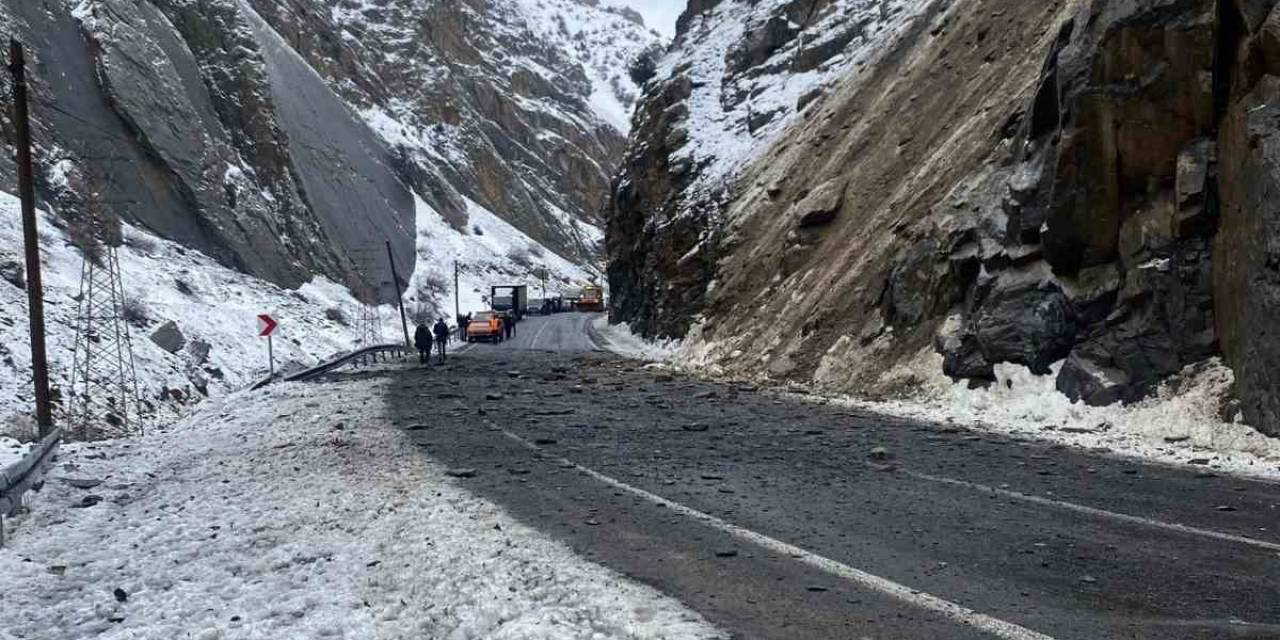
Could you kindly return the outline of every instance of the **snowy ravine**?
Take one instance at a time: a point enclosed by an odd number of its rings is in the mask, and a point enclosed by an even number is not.
[[[214,402],[167,432],[91,445],[70,445],[29,515],[18,520],[10,546],[0,552],[0,583],[8,586],[0,613],[0,636],[19,639],[116,638],[703,638],[722,637],[702,619],[673,600],[574,556],[569,550],[518,523],[453,481],[384,416],[385,378],[318,385],[283,385]],[[72,488],[66,478],[102,480],[102,485],[86,490]]]
[[[267,374],[266,343],[257,337],[257,314],[269,313],[281,323],[273,340],[278,370],[312,365],[327,357],[352,350],[359,342],[360,305],[349,290],[321,278],[292,291],[226,268],[198,252],[155,237],[135,228],[125,227],[125,246],[118,249],[125,295],[144,309],[148,320],[130,328],[141,396],[158,407],[151,426],[167,424],[195,402],[245,387]],[[481,310],[490,284],[528,284],[534,292],[542,289],[532,270],[546,266],[550,293],[582,284],[590,274],[546,250],[492,213],[470,202],[471,225],[463,232],[455,230],[425,203],[417,202],[418,258],[405,300],[409,314],[453,317],[453,270],[456,261],[460,272],[462,312]],[[49,216],[42,214],[40,223],[48,350],[53,388],[64,393],[70,382],[82,258]],[[0,318],[0,432],[30,438],[29,420],[17,419],[32,413],[31,359],[28,347],[26,291],[0,279],[0,308],[13,311]],[[21,222],[16,198],[0,191],[0,246],[21,247]],[[176,354],[163,350],[148,336],[169,321],[175,322],[187,341]],[[381,308],[384,342],[396,342],[401,334],[398,311],[389,306]],[[199,342],[209,346],[205,356]]]

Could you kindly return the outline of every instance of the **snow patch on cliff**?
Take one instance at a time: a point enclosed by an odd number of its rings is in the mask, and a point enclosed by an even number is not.
[[[591,83],[589,104],[598,117],[624,134],[630,131],[632,113],[640,90],[629,76],[628,69],[632,61],[645,49],[659,42],[660,35],[635,22],[623,9],[580,0],[517,0],[533,33],[546,42],[555,43],[570,59],[583,67]]]
[[[774,144],[797,119],[799,99],[836,82],[854,80],[882,54],[924,10],[931,0],[835,0],[814,23],[806,25],[788,24],[798,33],[764,60],[739,75],[730,74],[729,60],[737,49],[769,28],[770,21],[779,19],[790,0],[762,0],[753,4],[723,3],[695,16],[658,68],[658,77],[667,79],[683,72],[692,80],[692,93],[688,101],[689,115],[685,125],[689,143],[673,154],[672,163],[684,160],[701,169],[687,193],[695,198],[713,196],[735,181],[740,172]],[[860,27],[843,49],[812,70],[796,72],[796,58],[826,46],[839,47],[831,38],[851,25]]]

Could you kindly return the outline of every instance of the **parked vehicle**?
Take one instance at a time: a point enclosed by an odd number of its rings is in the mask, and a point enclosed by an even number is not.
[[[589,312],[598,312],[604,310],[604,292],[602,287],[595,285],[587,285],[582,288],[581,293],[576,305],[577,310]]]
[[[492,310],[500,312],[511,312],[514,318],[518,323],[524,316],[528,298],[528,287],[524,285],[497,285],[491,287],[491,293],[490,297]],[[503,292],[507,295],[499,295]]]
[[[547,301],[539,298],[532,298],[527,301],[526,313],[534,315],[543,315],[548,313],[547,306]]]
[[[467,342],[504,342],[504,334],[501,316],[497,312],[487,311],[472,313],[472,322],[468,325]]]

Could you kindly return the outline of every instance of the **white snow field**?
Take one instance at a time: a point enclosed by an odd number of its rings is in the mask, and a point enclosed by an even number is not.
[[[10,437],[0,436],[0,470],[11,464],[15,463],[25,455],[29,449],[29,445],[21,443],[16,439]]]
[[[287,384],[212,400],[168,432],[69,447],[30,514],[12,522],[10,546],[0,551],[0,583],[5,586],[0,615],[0,637],[18,639],[271,639],[497,639],[716,638],[722,634],[678,602],[573,555],[568,549],[512,520],[494,505],[472,495],[385,417],[386,378],[317,385]],[[103,481],[92,489],[75,489],[67,479]]]

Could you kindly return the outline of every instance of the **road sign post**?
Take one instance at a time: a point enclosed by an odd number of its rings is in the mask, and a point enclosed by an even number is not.
[[[258,316],[259,324],[259,337],[266,337],[268,344],[269,374],[271,378],[274,378],[274,360],[272,335],[278,326],[278,322],[271,316],[267,314],[262,314]]]

